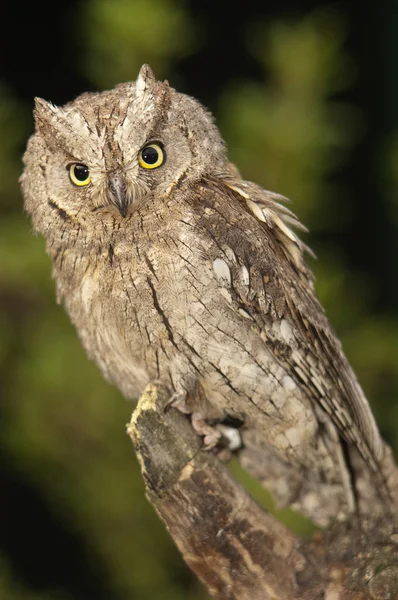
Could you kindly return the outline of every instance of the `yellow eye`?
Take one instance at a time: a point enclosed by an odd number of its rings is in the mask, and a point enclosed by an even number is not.
[[[152,169],[156,168],[160,166],[164,163],[165,157],[164,152],[159,144],[154,143],[146,146],[140,151],[139,158],[139,165],[146,169]]]
[[[86,165],[74,163],[68,167],[70,179],[73,184],[77,186],[85,186],[89,184],[91,180],[89,168]]]

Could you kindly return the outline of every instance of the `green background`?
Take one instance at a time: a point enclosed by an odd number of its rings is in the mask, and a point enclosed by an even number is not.
[[[279,2],[278,6],[181,2],[174,0],[95,0],[64,3],[32,3],[21,16],[22,6],[5,2],[0,82],[0,598],[10,600],[88,599],[203,600],[208,596],[186,568],[164,529],[146,500],[138,466],[125,430],[132,408],[87,359],[62,308],[56,304],[50,264],[44,252],[44,241],[33,236],[30,223],[23,213],[18,181],[24,144],[32,131],[32,100],[36,94],[61,105],[85,90],[104,89],[135,78],[141,63],[149,62],[158,78],[166,78],[179,90],[196,96],[212,110],[229,148],[229,154],[244,177],[292,198],[294,210],[311,231],[304,237],[319,259],[310,263],[316,275],[318,293],[368,396],[384,436],[398,452],[398,322],[397,245],[398,215],[398,117],[397,54],[398,4],[387,0],[380,9],[363,1],[360,16],[349,2],[334,4]],[[301,520],[288,513],[288,523],[298,531],[311,531]],[[270,504],[265,494],[247,482],[258,500]]]

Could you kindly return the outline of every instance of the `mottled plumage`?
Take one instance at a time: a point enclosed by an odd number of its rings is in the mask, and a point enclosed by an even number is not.
[[[105,376],[129,398],[136,398],[150,380],[164,383],[183,408],[216,428],[218,423],[239,425],[244,446],[237,451],[241,461],[271,489],[279,503],[289,503],[323,525],[356,509],[382,510],[395,494],[396,482],[388,479],[393,464],[390,451],[382,442],[370,408],[316,297],[312,277],[302,258],[305,247],[290,227],[301,228],[296,218],[281,202],[285,199],[242,179],[226,157],[226,148],[211,117],[197,101],[155,81],[149,67],[143,66],[136,83],[123,84],[108,93],[86,94],[60,109],[38,99],[35,112],[36,130],[27,147],[22,185],[26,209],[31,215],[35,230],[46,237],[59,299],[63,301],[89,356],[97,362]],[[166,158],[156,169],[142,163],[143,147]],[[77,164],[81,178],[89,171],[88,183],[72,183],[71,166]]]

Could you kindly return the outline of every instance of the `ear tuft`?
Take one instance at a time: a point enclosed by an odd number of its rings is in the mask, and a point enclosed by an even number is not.
[[[59,112],[59,108],[41,98],[37,97],[35,99],[35,107],[33,112],[35,120],[37,126],[40,127],[51,122],[56,114]]]
[[[136,95],[137,99],[138,99],[144,96],[147,89],[152,86],[155,82],[155,78],[153,73],[149,65],[145,64],[141,67],[136,82]]]

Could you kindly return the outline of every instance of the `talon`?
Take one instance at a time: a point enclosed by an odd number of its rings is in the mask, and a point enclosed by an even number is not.
[[[178,392],[174,392],[165,405],[163,410],[165,415],[172,408],[176,408],[184,414],[188,414],[191,412],[184,404],[188,394],[184,391],[180,391]]]
[[[220,447],[220,451],[226,450],[224,451],[231,453],[239,449],[243,445],[239,431],[234,427],[218,423],[214,425],[208,423],[199,412],[193,412],[191,418],[192,426],[198,434],[204,437],[204,445],[206,450],[210,450],[218,446]]]
[[[212,425],[208,424],[200,413],[194,412],[191,417],[191,422],[194,429],[199,435],[204,437],[204,442],[205,448],[209,450],[215,447],[218,443],[221,437],[221,435]]]
[[[212,429],[214,430],[204,436],[204,442],[205,448],[206,450],[210,450],[216,447],[219,443],[222,437],[222,434],[216,429]]]

